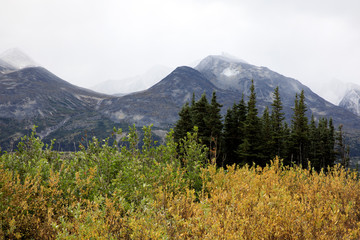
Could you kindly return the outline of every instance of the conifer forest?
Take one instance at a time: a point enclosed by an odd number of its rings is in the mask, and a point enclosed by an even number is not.
[[[246,104],[244,96],[228,110],[223,121],[220,112],[222,106],[216,100],[215,91],[209,104],[204,93],[199,100],[195,102],[195,96],[190,104],[186,103],[179,113],[179,119],[174,129],[174,135],[177,142],[186,136],[187,132],[192,132],[197,125],[199,140],[210,149],[210,154],[216,152],[216,160],[217,165],[224,167],[235,164],[239,166],[256,164],[263,167],[278,155],[285,165],[297,164],[306,169],[309,165],[317,171],[338,163],[347,168],[349,164],[349,149],[344,142],[341,124],[336,130],[331,119],[321,118],[316,120],[313,115],[311,119],[307,119],[304,91],[295,96],[292,121],[285,121],[281,100],[278,87],[273,90],[273,101],[270,108],[266,107],[260,118],[256,105],[256,96],[253,82],[250,89],[250,95]]]

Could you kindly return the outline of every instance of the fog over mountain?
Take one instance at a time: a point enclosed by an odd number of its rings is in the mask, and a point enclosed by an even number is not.
[[[168,67],[158,65],[153,67],[144,73],[140,75],[124,79],[112,80],[108,80],[100,83],[90,88],[93,89],[92,90],[108,94],[125,94],[144,90],[150,87],[158,82],[162,79],[172,71],[172,69]]]
[[[21,69],[27,67],[31,67],[40,66],[26,54],[22,51],[21,50],[16,48],[12,48],[7,50],[0,55],[0,66],[2,61],[3,65],[5,63],[7,64],[6,67],[10,68]]]

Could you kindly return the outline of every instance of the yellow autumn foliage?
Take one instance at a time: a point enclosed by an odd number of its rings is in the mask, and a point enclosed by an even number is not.
[[[164,201],[164,192],[159,193],[158,197],[154,204],[154,214],[138,220],[136,224],[136,234],[141,229],[147,229],[148,235],[135,236],[144,239],[155,239],[147,236],[154,236],[159,230],[153,226],[161,225],[165,229],[159,229],[166,234],[161,235],[174,239],[360,239],[360,193],[359,182],[355,173],[347,171],[337,166],[327,174],[302,169],[298,167],[283,167],[278,159],[275,159],[270,166],[264,168],[246,167],[239,169],[230,166],[227,171],[210,166],[202,171],[206,179],[206,191],[196,200],[193,192],[189,191],[183,194],[175,196],[170,196]]]

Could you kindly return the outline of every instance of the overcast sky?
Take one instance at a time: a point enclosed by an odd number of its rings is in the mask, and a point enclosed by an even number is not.
[[[162,65],[174,68],[181,65],[187,65],[208,55],[225,52],[258,66],[265,66],[284,75],[297,79],[333,102],[331,93],[327,92],[329,84],[336,85],[335,81],[360,83],[360,0],[192,0],[72,0],[1,0],[0,17],[0,52],[16,47],[22,50],[43,66],[65,80],[80,86],[89,87],[108,79],[119,79],[144,73],[155,65]]]

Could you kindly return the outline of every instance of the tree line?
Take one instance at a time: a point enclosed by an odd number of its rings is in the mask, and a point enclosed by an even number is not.
[[[179,113],[179,119],[174,128],[174,137],[177,142],[181,142],[186,136],[188,132],[193,132],[196,125],[198,134],[199,140],[209,148],[209,158],[215,158],[218,166],[254,164],[264,166],[276,156],[281,157],[285,165],[296,164],[307,168],[309,163],[316,170],[324,169],[339,162],[345,167],[349,167],[349,148],[345,145],[341,124],[336,132],[332,119],[322,118],[316,120],[314,116],[309,120],[306,114],[307,108],[303,90],[295,96],[292,119],[290,125],[286,122],[278,87],[274,88],[271,110],[267,106],[260,117],[256,105],[256,94],[253,80],[250,87],[250,95],[246,103],[243,95],[239,102],[230,107],[224,117],[220,113],[222,105],[217,102],[216,93],[212,93],[210,104],[204,92],[197,102],[194,93],[190,103],[186,102]]]

